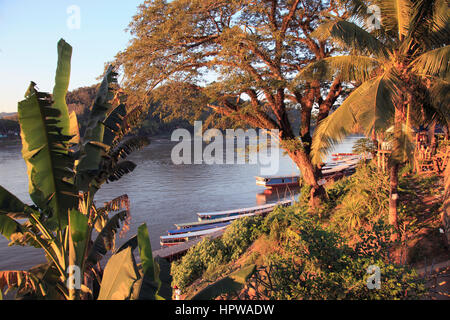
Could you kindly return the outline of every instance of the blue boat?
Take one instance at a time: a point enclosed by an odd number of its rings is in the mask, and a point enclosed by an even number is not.
[[[226,222],[222,223],[217,223],[200,226],[187,228],[182,229],[178,229],[168,230],[168,235],[172,235],[185,233],[194,232],[210,229],[222,227],[224,227],[230,224],[232,222]]]

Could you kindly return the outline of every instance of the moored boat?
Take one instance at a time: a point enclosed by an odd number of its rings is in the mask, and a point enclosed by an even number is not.
[[[244,208],[232,210],[213,212],[201,213],[197,213],[198,217],[199,217],[199,221],[222,218],[235,216],[239,216],[252,213],[257,214],[265,214],[271,212],[277,206],[289,206],[293,204],[293,200],[285,200],[280,202],[269,204],[258,206],[248,208]]]
[[[190,228],[176,229],[168,230],[168,235],[173,235],[185,233],[201,231],[221,227],[228,226],[231,222],[232,221],[229,221],[225,222],[217,223],[188,227]]]
[[[177,229],[168,230],[168,235],[162,236],[160,238],[160,244],[164,247],[178,245],[185,242],[203,237],[223,230],[230,225],[233,220],[256,215],[270,213],[277,206],[289,206],[293,204],[293,200],[286,200],[280,202],[254,207],[223,211],[204,213],[198,213],[199,221],[195,222],[175,224]]]
[[[267,188],[276,188],[290,186],[299,185],[300,178],[299,175],[291,175],[287,176],[259,176],[255,177],[256,179],[256,185],[263,186]]]
[[[227,226],[221,226],[223,227],[218,227],[210,229],[194,232],[190,232],[170,235],[162,236],[160,238],[160,245],[163,246],[173,246],[188,241],[202,237],[224,230]]]
[[[235,216],[221,218],[209,220],[205,220],[193,222],[175,224],[178,230],[179,229],[184,229],[199,226],[216,225],[214,224],[225,222],[230,222],[237,219],[250,216],[254,216],[256,214],[252,213],[249,213],[251,214],[246,214]]]

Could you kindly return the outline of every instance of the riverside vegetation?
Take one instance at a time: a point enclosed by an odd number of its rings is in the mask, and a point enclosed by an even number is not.
[[[173,284],[182,289],[187,298],[194,297],[198,292],[214,283],[225,275],[253,265],[255,270],[248,278],[245,286],[231,289],[225,294],[217,292],[216,298],[263,299],[411,299],[426,298],[429,293],[426,288],[424,279],[415,272],[412,264],[440,254],[445,258],[447,253],[441,237],[435,232],[440,224],[440,214],[442,194],[435,189],[443,184],[437,177],[420,177],[413,174],[403,175],[400,181],[402,193],[412,193],[412,183],[422,186],[428,185],[424,192],[428,196],[437,196],[435,207],[426,213],[427,219],[421,219],[422,212],[417,210],[417,203],[406,201],[401,204],[400,222],[403,231],[399,241],[391,241],[394,230],[387,222],[389,188],[388,177],[371,164],[362,164],[353,176],[345,178],[327,187],[328,199],[322,214],[310,212],[305,195],[294,207],[278,208],[264,218],[252,217],[238,220],[229,227],[222,238],[213,240],[204,240],[189,250],[183,258],[172,265]],[[366,284],[370,275],[366,269],[371,265],[379,266],[382,276],[380,290],[369,290]],[[427,235],[417,233],[428,228],[432,230]],[[427,244],[419,242],[429,236]],[[434,243],[433,248],[428,247],[428,243]]]

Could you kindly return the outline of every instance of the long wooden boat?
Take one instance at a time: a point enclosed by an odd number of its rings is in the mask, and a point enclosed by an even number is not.
[[[198,221],[194,222],[183,223],[175,224],[178,230],[179,229],[184,229],[199,226],[203,226],[214,225],[218,223],[226,222],[230,222],[237,219],[249,216],[253,216],[256,214],[254,213],[249,213],[251,214],[246,214],[235,216],[226,217],[222,218],[207,220]]]
[[[201,213],[197,213],[198,217],[199,217],[199,221],[229,217],[236,216],[240,216],[246,214],[252,213],[257,214],[264,214],[272,211],[277,206],[289,206],[293,204],[293,200],[285,200],[280,202],[258,206],[247,208],[223,211],[213,212]]]
[[[286,200],[276,203],[268,204],[255,207],[223,211],[204,213],[198,213],[199,221],[195,222],[176,224],[175,225],[177,229],[168,230],[168,235],[162,236],[160,238],[160,244],[164,247],[177,245],[192,240],[223,230],[234,220],[259,214],[266,214],[271,212],[277,205],[285,206],[289,206],[293,204],[293,200]]]
[[[300,178],[299,175],[290,175],[286,176],[257,176],[256,179],[256,185],[263,186],[267,188],[274,188],[290,186],[295,186],[293,185],[299,186],[299,182]]]
[[[223,227],[219,227],[200,231],[194,232],[190,232],[178,234],[162,236],[160,238],[160,245],[163,246],[170,246],[177,245],[184,242],[202,237],[225,229],[228,226],[221,226]]]
[[[232,221],[227,221],[225,222],[217,223],[202,225],[189,227],[189,228],[178,229],[174,229],[170,230],[167,231],[168,235],[175,235],[185,233],[201,231],[220,227],[227,226],[232,223],[230,222]]]

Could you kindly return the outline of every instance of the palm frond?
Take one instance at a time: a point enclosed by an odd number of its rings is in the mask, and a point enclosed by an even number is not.
[[[422,76],[426,75],[430,76],[437,77],[443,80],[450,81],[450,47],[449,45],[429,51],[421,55],[412,62],[413,71]]]
[[[385,74],[374,79],[365,82],[352,93],[343,103],[338,109],[320,123],[314,133],[312,147],[312,159],[313,163],[317,164],[321,163],[331,147],[343,141],[345,137],[354,132],[360,132],[368,136],[374,131],[382,130],[388,125],[394,113],[393,97],[394,97],[395,87],[390,74]]]
[[[327,40],[331,40],[344,49],[356,52],[362,54],[368,54],[379,57],[387,56],[383,43],[368,32],[354,23],[342,20],[327,22],[319,26],[311,35],[316,38],[323,41]]]
[[[450,82],[439,79],[433,79],[432,85],[429,90],[432,103],[433,106],[436,110],[439,117],[439,122],[446,125],[450,127],[450,107],[449,109],[450,101]]]
[[[373,72],[380,66],[380,62],[377,59],[365,56],[349,55],[347,56],[337,56],[325,58],[313,63],[311,63],[302,70],[297,77],[303,80],[331,80],[338,75],[344,81],[353,81],[364,82],[373,77]]]
[[[408,30],[411,19],[412,13],[412,9],[413,3],[409,0],[379,0],[375,3],[381,8],[382,24],[386,31],[392,31],[397,34],[399,39],[403,38],[408,34]]]

